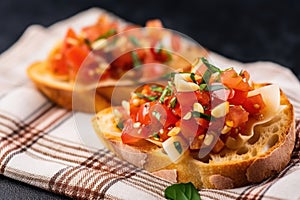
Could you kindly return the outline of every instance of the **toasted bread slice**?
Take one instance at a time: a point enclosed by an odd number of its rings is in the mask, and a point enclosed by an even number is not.
[[[176,164],[172,163],[162,148],[146,140],[133,145],[123,144],[121,140],[121,132],[117,127],[114,119],[113,108],[108,108],[98,113],[92,120],[93,126],[96,132],[105,145],[120,158],[125,160],[139,167],[155,173],[155,175],[159,175],[162,170],[166,176],[166,170],[170,172],[176,171],[176,176],[177,182],[191,182],[198,188],[213,188],[220,189],[233,188],[259,182],[281,171],[289,162],[294,145],[295,139],[295,131],[293,107],[286,96],[281,92],[280,96],[282,108],[278,114],[269,122],[256,126],[254,130],[255,134],[242,149],[234,150],[227,149],[218,154],[210,154],[209,159],[205,161],[198,160],[191,152],[187,151],[181,161]],[[168,173],[173,177],[164,177],[170,180],[174,180],[172,173]]]
[[[27,69],[27,73],[30,78],[41,92],[52,101],[63,107],[67,109],[72,109],[87,112],[92,112],[99,111],[104,108],[111,106],[107,99],[97,92],[90,90],[91,89],[82,90],[75,95],[73,92],[74,83],[67,81],[61,80],[52,76],[52,75],[47,68],[47,62],[46,61],[42,62],[38,62],[34,63]],[[72,97],[76,95],[76,105],[73,106]],[[93,96],[96,98],[87,98]]]

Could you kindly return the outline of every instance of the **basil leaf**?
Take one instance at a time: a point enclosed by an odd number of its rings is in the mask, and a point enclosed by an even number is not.
[[[159,97],[157,96],[147,96],[143,94],[139,93],[135,93],[138,97],[144,99],[148,99],[149,101],[153,101],[157,99]]]
[[[207,88],[207,84],[205,83],[201,84],[200,85],[200,89],[201,91]]]
[[[174,97],[170,100],[170,104],[169,102],[170,106],[170,108],[175,108],[175,107],[177,103],[177,99],[178,98]]]
[[[200,196],[197,190],[194,185],[190,182],[188,183],[186,183],[174,184],[166,188],[165,193],[165,197],[170,200],[201,200]]]
[[[167,95],[171,95],[172,91],[171,87],[170,86],[169,84],[168,86],[166,86],[162,93],[162,94],[159,100],[160,103],[163,103],[165,98]]]
[[[191,73],[190,76],[191,80],[195,83],[197,84],[197,82],[195,78],[195,73]]]
[[[223,89],[228,89],[226,86],[222,85],[211,85],[207,87],[206,90],[209,91],[215,91]]]
[[[163,92],[163,87],[157,86],[152,86],[150,87],[151,91],[156,92],[161,92],[159,93]]]
[[[210,121],[212,120],[212,116],[208,115],[207,114],[195,111],[192,111],[192,116],[195,118],[202,118],[207,120]]]
[[[135,46],[139,47],[140,45],[140,44],[138,40],[135,36],[129,36],[129,39],[131,43]]]
[[[208,69],[211,73],[220,72],[221,72],[221,68],[220,70],[219,68],[214,66],[215,65],[210,64],[206,58],[202,57],[201,59],[204,64],[208,67]]]
[[[105,39],[111,36],[116,34],[118,32],[114,29],[109,29],[107,32],[99,36],[95,41],[102,39]]]
[[[219,73],[223,72],[220,69],[209,63],[207,59],[203,57],[202,56],[201,60],[207,67],[207,69],[204,74],[203,76],[203,80],[206,82],[208,82],[212,74],[217,72]]]
[[[136,51],[132,51],[131,54],[131,55],[133,62],[134,67],[140,67],[142,63],[140,60],[138,55]]]

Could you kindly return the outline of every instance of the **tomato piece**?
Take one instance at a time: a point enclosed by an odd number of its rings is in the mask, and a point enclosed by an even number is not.
[[[73,29],[71,28],[69,28],[66,33],[63,43],[62,52],[64,52],[68,49],[73,46],[79,45],[79,39],[77,35]]]
[[[110,65],[110,71],[113,79],[114,78],[119,78],[127,71],[135,67],[134,64],[133,55],[132,57],[133,50],[132,52],[128,52],[120,55],[119,52],[114,52],[116,58]],[[133,52],[136,54],[138,60],[143,64],[144,60],[146,56],[146,50],[144,49],[138,49]]]
[[[104,15],[102,16],[101,16],[95,24],[82,28],[82,32],[85,38],[92,42],[99,38],[99,37],[103,36],[109,32],[111,30],[117,30],[118,26],[117,22],[111,22],[108,17],[109,16]]]
[[[264,102],[261,94],[258,94],[247,98],[245,102],[243,103],[243,107],[251,114],[256,114],[261,113],[261,111],[265,108],[265,104]]]
[[[229,112],[226,117],[226,121],[232,121],[233,123],[233,127],[235,128],[240,126],[244,123],[248,121],[248,117],[249,113],[244,109],[240,106],[238,106],[234,105],[236,106],[232,106],[229,108]]]
[[[200,104],[204,106],[208,106],[210,103],[210,95],[208,91],[203,91],[197,90],[195,93],[197,100]]]
[[[67,63],[70,68],[70,78],[73,79],[75,78],[78,71],[84,60],[85,60],[89,53],[89,51],[86,46],[73,46],[65,52],[66,60],[67,58]]]
[[[151,106],[155,104],[152,102],[145,102],[147,103],[142,104],[139,108],[138,112],[136,116],[136,120],[137,122],[141,122],[142,124],[146,125],[150,124],[151,120],[150,111]]]
[[[242,105],[245,101],[247,99],[248,91],[234,90],[232,90],[232,94],[233,93],[232,97],[228,99],[229,103],[235,105]]]
[[[249,91],[250,87],[251,86],[247,83],[249,82],[245,82],[242,77],[237,74],[235,70],[231,69],[230,70],[226,70],[222,72],[221,76],[221,80],[223,84],[232,89],[235,89],[243,91]]]
[[[50,67],[52,72],[56,75],[68,75],[69,72],[66,60],[64,56],[60,51],[55,51],[57,52],[52,52],[54,53],[50,55],[49,60],[49,65]]]
[[[251,80],[250,79],[250,73],[249,75],[248,71],[244,70],[240,73],[240,76],[246,80],[247,81]]]
[[[161,20],[157,19],[152,19],[154,20],[148,20],[146,23],[146,27],[151,27],[162,28],[163,26]]]
[[[171,55],[167,50],[163,49],[154,48],[150,48],[150,52],[152,53],[153,57],[156,61],[163,62],[161,63],[169,61],[171,59]]]
[[[144,138],[139,132],[139,129],[133,127],[133,123],[132,119],[129,119],[124,122],[124,129],[123,127],[121,138],[123,143],[126,144],[136,143],[137,142]]]

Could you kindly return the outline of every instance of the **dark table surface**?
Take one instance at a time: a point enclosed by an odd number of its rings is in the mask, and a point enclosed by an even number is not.
[[[278,1],[280,0],[247,0],[243,1],[235,0],[219,1],[215,0],[205,1],[196,0],[192,1],[187,0],[176,3],[170,0],[151,1],[129,0],[131,1],[95,0],[42,0],[30,0],[24,1],[11,0],[7,1],[0,1],[0,54],[7,49],[19,38],[27,27],[32,24],[37,24],[48,26],[56,22],[69,17],[83,10],[93,7],[100,7],[112,12],[121,17],[131,22],[143,25],[147,19],[160,18],[166,27],[184,33],[197,41],[203,46],[227,57],[245,62],[250,62],[259,60],[272,61],[290,68],[299,79],[300,76],[300,1],[294,0]],[[0,175],[0,199],[66,199],[66,198],[10,179]]]

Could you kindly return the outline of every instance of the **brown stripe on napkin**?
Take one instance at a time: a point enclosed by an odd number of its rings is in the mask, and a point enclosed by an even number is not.
[[[27,150],[41,138],[45,136],[49,131],[49,129],[53,127],[57,122],[60,122],[67,117],[71,117],[70,112],[53,106],[42,111],[38,116],[28,123],[22,122],[23,121],[18,121],[12,118],[11,119],[7,116],[4,118],[14,124],[18,128],[14,129],[10,129],[10,125],[5,127],[11,130],[11,132],[8,132],[6,136],[1,138],[0,148],[5,150],[1,152],[0,162],[1,164],[0,173],[4,173],[5,168],[8,163],[14,156]],[[43,131],[35,128],[42,124],[43,124]]]
[[[156,178],[147,172],[119,159],[113,154],[107,150],[102,149],[95,152],[79,166],[64,168],[54,175],[50,181],[49,186],[51,191],[69,196],[73,198],[107,198],[107,191],[115,184],[120,181],[122,181],[134,187],[141,189],[158,197],[163,197],[163,189],[169,185],[169,182]]]

